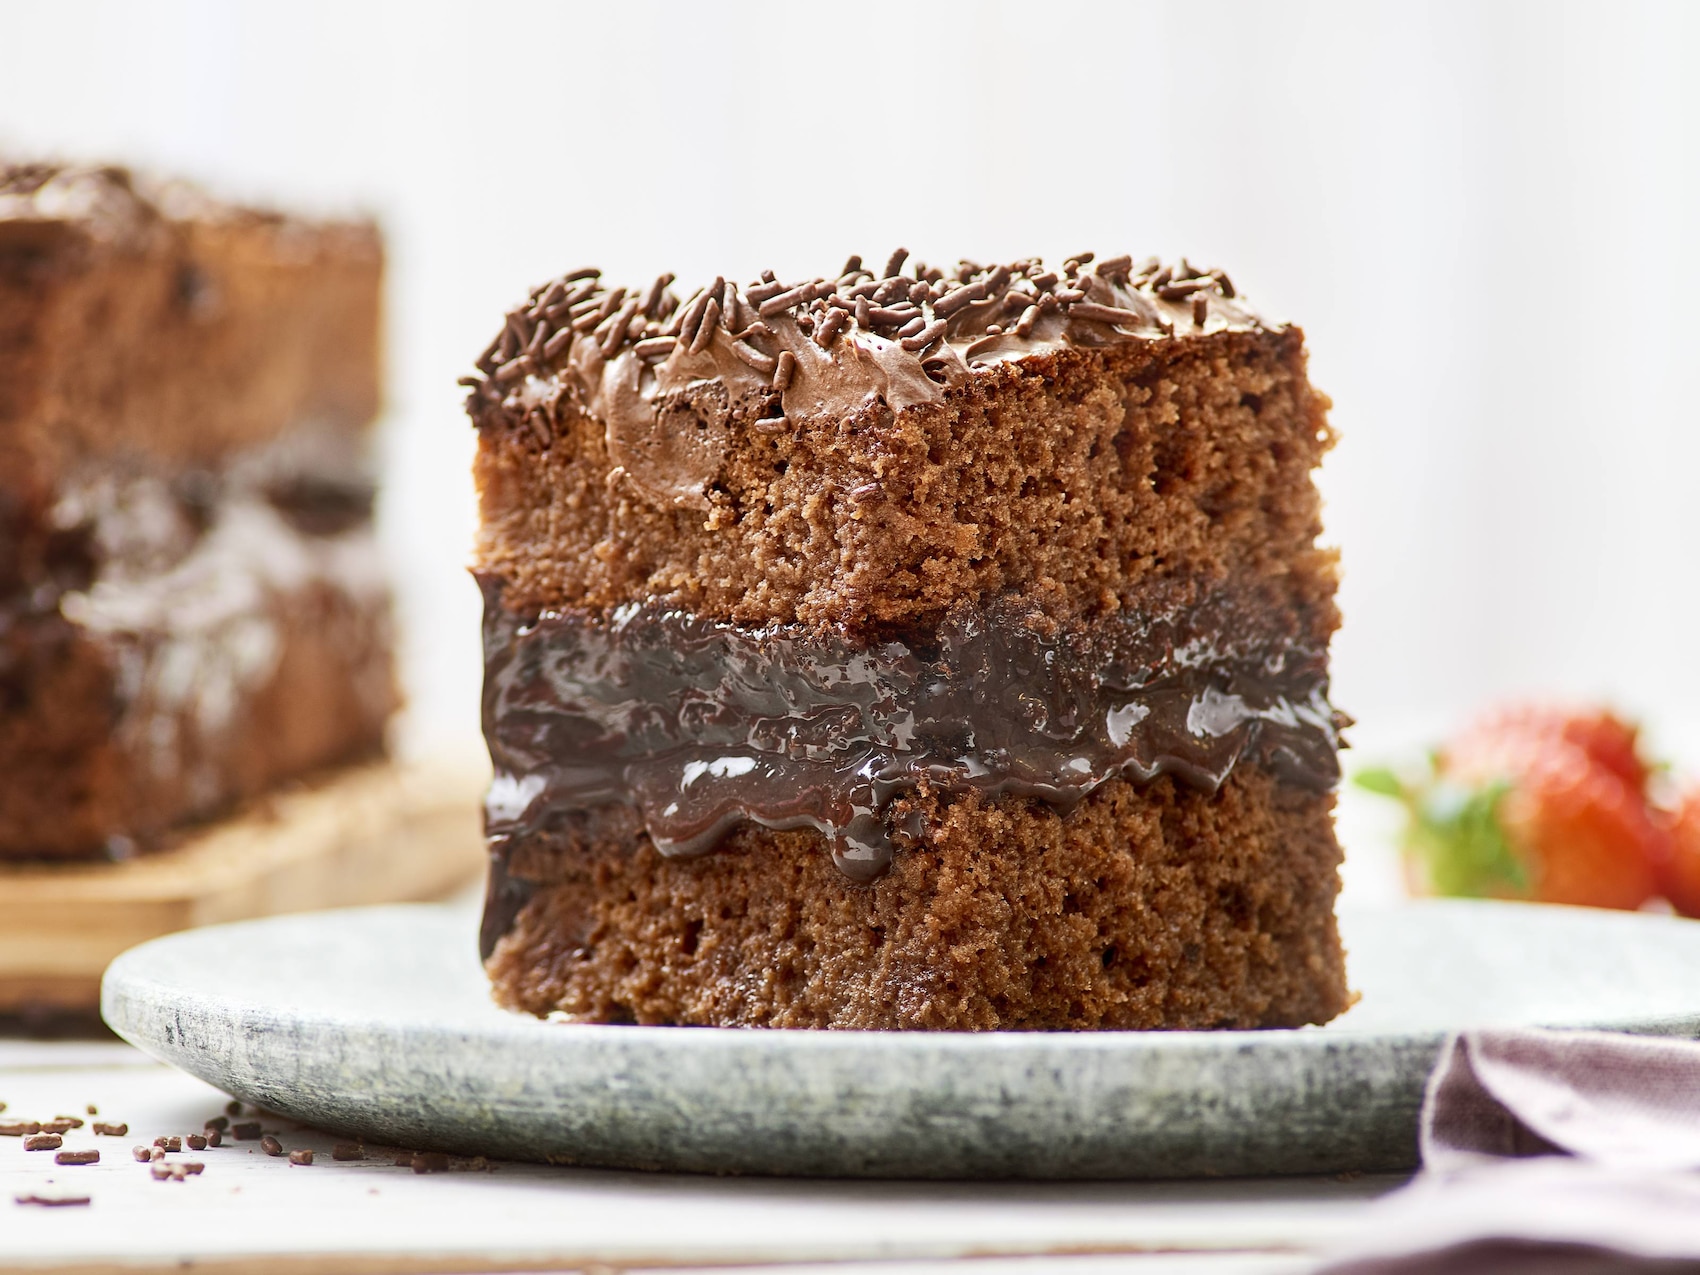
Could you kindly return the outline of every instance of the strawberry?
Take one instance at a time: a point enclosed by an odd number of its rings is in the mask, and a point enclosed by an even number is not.
[[[1509,715],[1486,718],[1453,740],[1432,760],[1429,774],[1411,783],[1388,771],[1366,771],[1356,777],[1361,787],[1400,799],[1409,813],[1403,848],[1430,888],[1439,894],[1514,898],[1635,910],[1655,894],[1669,839],[1650,814],[1638,782],[1644,781],[1629,729],[1627,752],[1605,713],[1569,729],[1561,715]]]
[[[1700,917],[1700,785],[1686,790],[1668,817],[1669,853],[1662,872],[1662,892],[1678,913],[1690,917]]]
[[[1494,707],[1483,714],[1447,746],[1448,755],[1473,753],[1482,748],[1491,748],[1507,737],[1538,736],[1560,738],[1581,748],[1599,765],[1616,774],[1637,794],[1645,794],[1651,768],[1639,753],[1639,728],[1605,707],[1573,707],[1525,702],[1517,702]]]

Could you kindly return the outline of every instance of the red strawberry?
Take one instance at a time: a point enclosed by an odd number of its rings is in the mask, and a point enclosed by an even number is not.
[[[1700,917],[1700,785],[1687,790],[1669,817],[1669,855],[1661,874],[1662,892],[1678,913],[1685,916]]]
[[[1635,909],[1657,891],[1656,872],[1667,856],[1667,836],[1652,818],[1640,790],[1625,778],[1621,763],[1635,752],[1616,752],[1617,765],[1607,765],[1562,728],[1505,725],[1493,730],[1486,719],[1443,748],[1430,775],[1413,785],[1383,770],[1359,775],[1360,785],[1401,799],[1410,814],[1405,840],[1406,853],[1423,868],[1429,888],[1440,894],[1519,898],[1548,902]]]
[[[1645,794],[1650,768],[1638,753],[1639,728],[1605,707],[1567,707],[1524,702],[1498,706],[1485,713],[1448,745],[1447,753],[1468,753],[1509,736],[1557,737],[1578,746],[1599,765],[1613,772],[1637,794]]]

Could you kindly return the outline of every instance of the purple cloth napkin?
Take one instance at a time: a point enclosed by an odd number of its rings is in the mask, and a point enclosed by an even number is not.
[[[1601,1033],[1520,1030],[1470,1032],[1450,1039],[1426,1088],[1420,1135],[1423,1171],[1410,1185],[1377,1203],[1363,1238],[1321,1268],[1333,1275],[1414,1275],[1487,1272],[1591,1272],[1700,1270],[1700,1042]]]

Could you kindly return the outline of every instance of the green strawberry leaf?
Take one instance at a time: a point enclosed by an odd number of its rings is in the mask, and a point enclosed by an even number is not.
[[[1404,799],[1407,794],[1406,785],[1392,769],[1384,767],[1371,767],[1356,771],[1351,778],[1354,785],[1369,792],[1398,799]]]
[[[1441,895],[1472,897],[1527,894],[1531,885],[1528,870],[1506,836],[1498,812],[1510,785],[1502,781],[1472,788],[1439,778],[1426,787],[1410,805],[1411,816],[1404,847],[1424,864],[1434,890]]]
[[[1529,872],[1505,834],[1498,812],[1510,785],[1502,781],[1472,787],[1442,776],[1437,753],[1429,754],[1427,773],[1407,778],[1387,767],[1368,767],[1353,774],[1352,782],[1363,790],[1400,801],[1406,812],[1406,825],[1400,842],[1403,853],[1420,865],[1432,889],[1439,895],[1467,897],[1526,896],[1531,887]]]

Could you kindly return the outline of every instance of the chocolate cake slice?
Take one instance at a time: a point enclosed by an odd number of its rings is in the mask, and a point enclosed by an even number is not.
[[[603,1022],[936,1029],[1283,1027],[1330,1020],[1348,999],[1334,913],[1340,855],[1331,822],[1341,719],[1326,701],[1336,573],[1311,475],[1331,440],[1324,397],[1308,385],[1301,331],[1257,317],[1222,272],[1119,257],[935,270],[897,253],[877,272],[853,257],[834,278],[712,284],[679,303],[669,275],[630,293],[583,269],[549,283],[513,312],[469,379],[482,517],[475,567],[486,597],[484,726],[496,772],[485,811],[492,863],[482,949],[497,1000],[515,1009]]]
[[[0,702],[0,858],[120,857],[156,844],[177,824],[216,813],[284,778],[379,751],[395,703],[389,602],[372,531],[366,436],[378,404],[380,240],[371,224],[311,222],[220,204],[186,187],[148,183],[120,169],[0,163]]]

